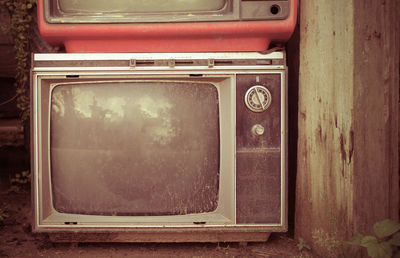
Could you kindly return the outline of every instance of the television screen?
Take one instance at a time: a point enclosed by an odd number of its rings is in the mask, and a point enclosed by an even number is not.
[[[152,1],[140,0],[121,0],[117,1],[95,0],[80,1],[60,0],[39,0],[39,7],[43,2],[45,10],[46,21],[52,23],[114,23],[119,22],[132,23],[155,22],[173,22],[220,21],[261,20],[284,20],[290,15],[291,4],[294,0],[203,0],[156,0]]]
[[[54,208],[60,212],[66,213],[112,215],[181,215],[214,211],[218,204],[219,170],[219,109],[218,92],[214,85],[207,83],[147,81],[116,81],[114,82],[91,82],[55,84],[51,94],[50,139],[50,149]]]
[[[145,0],[120,0],[116,1],[102,0],[89,1],[91,0],[81,1],[57,0],[56,2],[57,9],[62,13],[93,14],[116,13],[164,13],[168,12],[172,13],[179,12],[194,12],[217,11],[223,9],[228,4],[228,0],[151,0],[153,1]]]

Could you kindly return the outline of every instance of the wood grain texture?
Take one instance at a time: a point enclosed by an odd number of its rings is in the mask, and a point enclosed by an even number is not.
[[[354,177],[358,179],[354,181],[354,200],[364,200],[364,202],[354,202],[354,223],[355,230],[365,233],[372,233],[371,225],[375,222],[384,218],[398,218],[399,204],[398,151],[398,115],[399,89],[399,49],[400,45],[399,30],[400,1],[376,1],[370,0],[368,1],[354,1],[354,5],[356,20],[354,27],[355,32],[354,37],[355,44],[354,49],[354,132],[354,150]]]
[[[297,236],[302,237],[309,242],[317,253],[325,257],[338,255],[336,248],[341,245],[341,240],[347,239],[356,232],[370,233],[375,222],[387,218],[398,219],[398,158],[397,153],[398,131],[398,99],[399,45],[398,30],[399,24],[395,17],[399,8],[395,1],[324,1],[301,1],[300,30],[299,119],[295,231]]]

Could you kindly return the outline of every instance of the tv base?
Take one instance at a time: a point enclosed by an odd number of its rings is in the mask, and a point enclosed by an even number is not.
[[[242,233],[215,232],[179,233],[142,233],[123,232],[113,233],[107,232],[105,233],[49,233],[50,240],[53,242],[113,242],[157,242],[166,243],[177,242],[175,243],[184,242],[238,242],[242,243],[251,242],[265,242],[269,239],[271,232],[240,232]]]

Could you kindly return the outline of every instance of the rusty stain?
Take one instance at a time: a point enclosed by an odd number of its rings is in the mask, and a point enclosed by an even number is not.
[[[349,154],[349,160],[348,164],[350,164],[351,163],[354,151],[354,131],[352,130],[350,130],[350,139]]]
[[[344,143],[345,145],[344,140],[345,142],[343,134],[340,134],[340,148],[342,161],[346,162],[346,153]]]
[[[307,119],[306,118],[306,113],[304,112],[300,112],[300,115],[303,120]]]
[[[372,40],[373,38],[380,39],[381,39],[382,35],[381,32],[379,32],[375,30],[373,33],[367,36],[367,40]]]
[[[317,129],[316,133],[317,131],[317,137],[318,137],[320,142],[324,141],[323,140],[322,137],[323,139],[322,134],[322,129],[321,125],[318,125]]]
[[[340,145],[341,157],[344,165],[345,164],[349,164],[352,162],[352,158],[354,153],[354,131],[352,130],[350,130],[349,137],[349,146],[348,153],[346,152],[345,145],[345,139],[342,133],[340,136]],[[344,177],[344,168],[343,166],[342,174]],[[348,162],[347,159],[347,155],[348,157]]]
[[[381,39],[381,32],[377,32],[376,29],[373,34],[374,37],[380,39]]]

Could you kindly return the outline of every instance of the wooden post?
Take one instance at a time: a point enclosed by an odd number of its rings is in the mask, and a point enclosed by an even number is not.
[[[348,239],[355,233],[372,233],[372,226],[375,222],[388,218],[398,220],[399,202],[398,139],[399,65],[399,25],[400,2],[392,0],[368,0],[362,1],[332,0],[311,1],[303,0],[300,4],[300,57],[298,129],[298,154],[296,200],[295,231],[296,236],[304,238],[312,247],[316,253],[324,257],[334,257],[341,253],[342,240]]]

